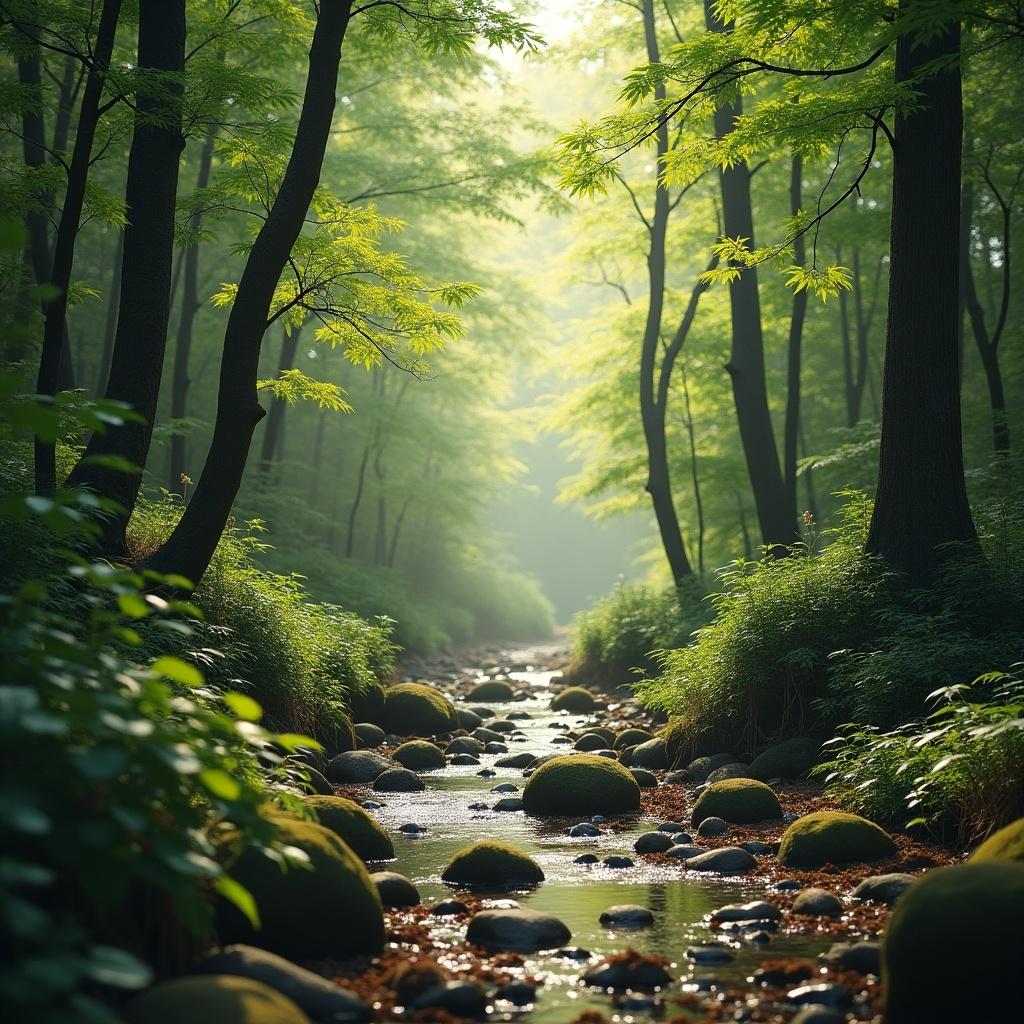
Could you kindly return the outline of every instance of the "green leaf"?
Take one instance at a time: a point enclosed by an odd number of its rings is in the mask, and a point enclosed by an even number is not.
[[[249,891],[236,880],[227,875],[222,875],[214,880],[214,887],[219,894],[231,903],[247,918],[254,928],[260,928],[260,920],[255,899]]]
[[[96,945],[90,949],[88,973],[97,982],[114,987],[126,989],[140,989],[149,985],[152,979],[152,972],[144,963],[127,951],[110,946]]]
[[[133,619],[139,619],[147,617],[151,611],[150,607],[141,595],[134,593],[126,593],[118,596],[117,601],[119,607],[123,614]]]
[[[256,722],[263,716],[263,709],[257,701],[247,695],[233,691],[225,694],[223,700],[239,719]]]
[[[201,672],[194,666],[178,658],[165,655],[156,659],[150,667],[152,672],[165,678],[189,687],[195,687],[202,686],[205,681]]]
[[[205,769],[199,773],[199,778],[210,793],[219,798],[229,801],[237,800],[241,796],[242,789],[238,781],[222,769]]]

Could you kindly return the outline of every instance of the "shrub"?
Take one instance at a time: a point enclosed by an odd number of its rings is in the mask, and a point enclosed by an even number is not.
[[[815,770],[826,777],[826,791],[844,806],[883,822],[925,826],[938,833],[951,832],[964,844],[973,843],[1024,814],[1024,680],[1017,674],[994,673],[979,677],[972,685],[946,687],[932,696],[941,704],[931,715],[888,731],[852,726],[844,729],[841,736],[825,745],[832,759]]]

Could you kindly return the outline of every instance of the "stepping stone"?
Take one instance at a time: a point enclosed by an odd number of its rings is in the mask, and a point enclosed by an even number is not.
[[[428,829],[426,827],[416,823],[405,823],[397,830],[407,835],[421,835],[427,833]]]
[[[609,869],[624,869],[634,867],[634,861],[627,856],[619,855],[609,855],[603,859],[602,864]]]
[[[663,832],[673,835],[685,832],[686,826],[673,821],[665,821],[658,825],[657,830]]]
[[[371,873],[370,877],[377,888],[382,903],[385,908],[400,908],[419,905],[421,901],[419,893],[414,884],[406,877],[396,872],[385,871]]]
[[[595,837],[601,834],[599,828],[588,822],[583,822],[575,825],[568,829],[568,835],[573,838],[584,837]]]
[[[523,769],[530,765],[536,758],[536,754],[526,752],[516,754],[508,755],[498,758],[494,763],[495,767],[500,768],[512,768]]]
[[[792,913],[810,916],[835,916],[842,912],[842,903],[834,894],[821,888],[809,887],[799,892],[792,906]]]
[[[738,847],[726,847],[704,852],[685,861],[685,865],[688,870],[704,872],[713,872],[721,874],[739,874],[752,869],[757,865],[752,855]]]
[[[403,768],[391,768],[384,772],[375,779],[373,785],[374,790],[380,792],[417,792],[425,789],[425,785],[420,777],[413,771]]]
[[[559,948],[571,938],[571,933],[566,925],[557,917],[542,912],[522,909],[510,910],[491,909],[479,912],[470,921],[466,934],[466,941],[489,949],[528,952]]]
[[[607,927],[623,927],[634,928],[647,926],[654,923],[654,915],[648,908],[638,905],[615,905],[600,913],[599,922]]]
[[[664,832],[657,831],[643,834],[636,841],[634,845],[634,851],[640,854],[661,853],[666,851],[674,845],[673,838]]]
[[[372,782],[378,777],[393,766],[393,762],[387,758],[370,750],[354,750],[340,753],[330,760],[324,768],[324,774],[332,782],[339,784],[356,784]]]
[[[574,859],[573,863],[586,865],[598,863],[599,859],[596,855],[589,853],[578,856]]]
[[[741,905],[728,905],[712,912],[710,916],[716,923],[759,921],[778,920],[782,916],[779,907],[765,901],[755,901]]]
[[[495,786],[489,791],[493,793],[516,793],[520,791],[520,788],[514,784],[510,783],[503,783]]]
[[[523,802],[521,798],[515,797],[508,797],[498,800],[493,806],[493,810],[497,812],[517,812],[523,810]]]

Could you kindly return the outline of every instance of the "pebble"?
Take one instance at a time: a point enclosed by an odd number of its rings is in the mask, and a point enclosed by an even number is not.
[[[810,1005],[827,1007],[831,1010],[844,1010],[851,1004],[851,996],[847,989],[837,984],[830,983],[804,985],[789,991],[786,995],[786,1001],[799,1005],[810,1006]]]
[[[750,841],[741,844],[741,847],[751,854],[760,856],[773,854],[775,850],[773,846],[759,841]]]
[[[730,962],[735,958],[735,954],[725,946],[715,945],[689,946],[685,953],[686,958],[699,965],[722,965]]]
[[[427,833],[428,829],[426,827],[419,824],[410,822],[404,824],[399,827],[399,831],[407,835],[419,835]]]
[[[387,908],[397,908],[420,905],[420,895],[414,884],[406,877],[396,872],[383,871],[371,873],[370,878],[374,883],[380,895],[383,906]]]
[[[490,741],[485,744],[484,753],[492,755],[501,754],[506,754],[510,751],[505,743],[496,741]]]
[[[678,833],[674,833],[671,837],[675,845],[681,845],[694,844],[694,839],[688,832],[680,832]]]
[[[488,778],[494,777],[498,774],[496,771],[490,768],[485,768],[475,774],[479,777]]]
[[[573,838],[584,837],[595,837],[600,835],[599,829],[589,822],[583,822],[572,826],[568,831],[568,835]]]
[[[459,900],[445,900],[435,905],[431,910],[431,914],[438,917],[449,916],[453,916],[468,912],[468,906]]]
[[[657,831],[643,834],[634,842],[634,851],[640,854],[659,853],[664,852],[674,845],[673,838],[664,832]]]
[[[536,986],[523,982],[510,982],[499,987],[494,994],[496,999],[509,1002],[518,1007],[524,1007],[532,1005],[536,999]]]
[[[722,819],[718,817],[710,817],[703,820],[697,828],[697,835],[704,837],[715,837],[723,835],[728,831],[728,824]]]
[[[487,1015],[488,1000],[482,988],[473,982],[459,981],[451,981],[444,985],[427,990],[415,999],[410,1006],[411,1010],[436,1009],[443,1010],[455,1017],[481,1019]]]
[[[367,810],[374,810],[381,809],[384,805],[380,803],[369,799],[361,802],[362,807]]]
[[[654,915],[648,908],[638,905],[615,905],[602,912],[599,917],[599,922],[607,927],[625,927],[634,928],[647,926],[654,923]]]
[[[800,881],[793,879],[783,879],[775,883],[773,887],[777,891],[781,892],[790,891],[797,891],[802,887]]]
[[[555,956],[565,959],[577,961],[582,961],[589,960],[592,955],[590,951],[580,947],[564,947],[556,951]]]
[[[621,855],[609,855],[603,859],[602,863],[606,867],[612,869],[622,869],[634,867],[634,861],[627,856]]]
[[[881,947],[878,942],[861,941],[852,943],[836,943],[825,953],[820,956],[823,961],[840,969],[853,970],[859,973],[879,975],[881,970]]]
[[[573,862],[577,864],[594,864],[599,862],[599,858],[595,855],[588,852],[587,854],[583,854],[575,858]]]
[[[798,894],[792,906],[792,913],[797,914],[815,916],[833,916],[839,914],[842,909],[842,903],[833,893],[815,886],[801,890]]]
[[[523,810],[523,799],[516,797],[509,797],[498,800],[493,806],[493,810],[499,812],[517,812]]]

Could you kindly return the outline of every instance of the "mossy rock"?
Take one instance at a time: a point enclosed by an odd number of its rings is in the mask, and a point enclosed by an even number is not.
[[[783,812],[776,793],[765,784],[748,778],[722,780],[712,784],[701,793],[694,806],[691,817],[693,825],[698,825],[707,818],[717,817],[733,824],[749,824],[783,817]]]
[[[415,771],[426,771],[444,768],[446,764],[446,759],[443,751],[436,744],[423,740],[413,740],[402,744],[394,752],[392,756],[395,761],[403,767]]]
[[[805,737],[795,737],[769,747],[759,754],[750,762],[749,769],[750,777],[766,782],[772,779],[796,779],[802,777],[817,764],[822,746],[818,741]]]
[[[592,693],[588,690],[578,687],[570,687],[557,694],[552,700],[550,705],[552,710],[582,713],[593,711],[596,707],[596,702]]]
[[[509,683],[501,680],[489,680],[479,684],[469,693],[467,700],[483,703],[506,703],[515,699],[515,690]]]
[[[805,815],[792,823],[783,834],[778,855],[779,862],[790,868],[818,868],[826,864],[867,863],[894,856],[898,851],[891,837],[875,823],[852,813],[833,811],[821,811]]]
[[[613,814],[637,811],[640,805],[640,787],[629,771],[619,763],[607,758],[584,754],[555,757],[538,767],[530,777],[523,792],[524,809],[530,814],[549,815],[574,815]]]
[[[366,722],[378,725],[382,724],[386,698],[386,691],[384,686],[377,683],[364,693],[353,695],[350,700],[350,707],[352,719],[357,722]]]
[[[627,728],[614,737],[614,741],[612,745],[614,750],[621,750],[627,747],[636,746],[654,738],[652,734],[646,730],[637,728]]]
[[[1024,818],[1020,818],[993,834],[975,850],[969,859],[972,862],[999,861],[1017,861],[1024,862]]]
[[[298,848],[308,856],[310,866],[290,865],[285,870],[254,846],[239,850],[241,835],[233,830],[220,837],[221,848],[229,863],[230,874],[252,893],[259,911],[261,927],[257,929],[232,905],[223,900],[218,904],[217,929],[222,944],[243,943],[266,949],[293,960],[380,953],[384,942],[384,923],[379,896],[362,861],[340,837],[323,825],[282,816],[274,818],[281,844]],[[238,854],[238,859],[231,864],[229,859]]]
[[[455,730],[460,727],[457,714],[451,702],[436,688],[424,684],[412,683],[402,683],[387,689],[382,725],[389,732],[404,736],[431,736]]]
[[[351,719],[346,715],[340,715],[337,721],[328,727],[318,729],[316,738],[323,744],[325,757],[329,759],[339,753],[350,751],[356,749],[357,740]]]
[[[353,801],[338,796],[313,796],[307,798],[307,804],[315,810],[319,823],[341,838],[362,860],[387,860],[395,857],[393,843],[377,821],[366,811]]]
[[[1024,916],[1024,865],[1013,861],[989,860],[941,868],[927,873],[904,892],[890,915],[882,940],[882,974],[887,1024],[918,1024],[935,1021],[989,1022],[1011,1020],[1020,973],[1020,924]]]
[[[589,735],[595,735],[600,737],[603,742],[603,748],[612,748],[615,741],[615,735],[612,730],[602,726],[591,726],[581,731],[580,738]]]
[[[514,847],[500,842],[486,840],[475,843],[457,853],[442,875],[442,881],[458,885],[503,888],[521,885],[534,885],[543,881],[545,876],[538,864],[524,852]]]
[[[592,752],[597,750],[604,749],[607,745],[601,736],[595,733],[587,733],[580,736],[576,741],[574,745],[574,749],[584,752]]]
[[[292,1000],[259,981],[230,975],[203,975],[181,978],[156,985],[132,1001],[123,1013],[127,1024],[309,1024],[309,1018]]]

